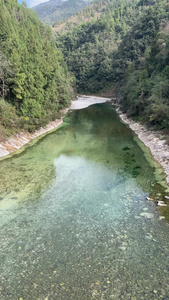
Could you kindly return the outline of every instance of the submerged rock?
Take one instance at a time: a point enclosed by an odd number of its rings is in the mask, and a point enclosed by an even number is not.
[[[150,240],[154,237],[149,233],[148,232],[145,236],[146,239],[150,239]]]
[[[153,219],[154,218],[154,214],[146,212],[143,212],[139,215],[146,218],[147,219]]]
[[[134,216],[134,218],[137,220],[142,218],[139,216]]]
[[[104,206],[107,207],[110,205],[107,203],[105,203]]]

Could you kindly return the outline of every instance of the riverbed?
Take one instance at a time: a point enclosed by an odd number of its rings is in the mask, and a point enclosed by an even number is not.
[[[56,131],[48,135],[31,147],[27,147],[26,150],[0,162],[0,237],[1,241],[0,256],[0,299],[4,300],[33,299],[53,300],[124,299],[169,299],[168,277],[169,273],[169,241],[168,204],[164,197],[167,192],[156,177],[158,168],[144,146],[140,147],[139,141],[132,131],[122,123],[111,103],[98,103],[82,109],[72,110],[67,114],[61,127]],[[154,199],[165,200],[167,207],[157,207],[154,201],[148,201],[147,197]],[[162,169],[158,169],[158,173],[163,177]]]

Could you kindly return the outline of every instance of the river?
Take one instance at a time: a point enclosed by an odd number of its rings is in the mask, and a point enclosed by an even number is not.
[[[168,207],[157,207],[154,202],[146,200],[146,196],[163,200],[165,193],[165,189],[157,180],[155,166],[145,147],[140,147],[137,138],[127,126],[121,122],[113,107],[110,103],[94,104],[84,109],[70,111],[66,116],[63,124],[59,129],[43,138],[33,146],[29,146],[22,152],[0,162],[0,243],[0,300],[23,300],[55,300],[126,299],[169,299],[169,236]]]

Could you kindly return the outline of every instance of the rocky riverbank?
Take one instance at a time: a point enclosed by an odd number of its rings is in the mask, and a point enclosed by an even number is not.
[[[135,122],[131,119],[121,112],[119,108],[117,108],[117,112],[124,123],[128,125],[137,135],[140,140],[150,149],[151,153],[155,159],[163,168],[166,175],[166,180],[168,185],[169,183],[169,145],[166,144],[166,140],[164,135],[160,132],[157,132],[149,130],[143,125],[138,122],[137,123]]]

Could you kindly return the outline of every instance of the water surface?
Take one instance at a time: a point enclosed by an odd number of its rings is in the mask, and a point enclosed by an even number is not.
[[[157,207],[153,201],[147,201],[146,196],[157,197],[163,199],[165,192],[155,177],[155,168],[149,162],[130,129],[120,122],[119,118],[110,104],[99,104],[80,110],[69,112],[62,127],[55,132],[45,137],[33,146],[28,148],[22,153],[0,162],[0,239],[1,243],[0,252],[0,299],[4,300],[9,299],[78,300],[101,299],[169,299],[169,226],[167,221],[168,209]]]

